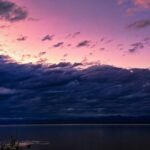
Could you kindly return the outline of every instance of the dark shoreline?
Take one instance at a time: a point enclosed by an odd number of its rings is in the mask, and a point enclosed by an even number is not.
[[[48,124],[52,125],[55,124],[79,124],[83,125],[90,124],[101,124],[99,125],[108,124],[140,124],[150,124],[150,118],[149,116],[133,117],[126,117],[115,116],[111,117],[94,117],[96,118],[91,117],[87,118],[83,117],[73,118],[62,118],[44,119],[11,119],[7,120],[7,119],[0,120],[0,125],[18,125],[27,124],[25,125],[34,124],[32,125],[41,124],[41,125]]]

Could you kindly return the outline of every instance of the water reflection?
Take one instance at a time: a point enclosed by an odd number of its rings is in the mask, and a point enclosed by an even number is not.
[[[58,150],[62,149],[67,150],[143,150],[150,149],[150,126],[134,126],[136,125],[128,126],[121,126],[117,125],[107,126],[66,126],[50,126],[46,125],[48,126],[22,126],[4,127],[6,126],[0,127],[0,140],[3,141],[8,139],[10,135],[17,137],[24,143],[30,142],[33,146],[32,145],[31,149],[36,150]]]

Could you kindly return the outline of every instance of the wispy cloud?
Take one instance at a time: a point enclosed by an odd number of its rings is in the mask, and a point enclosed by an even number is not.
[[[131,47],[133,48],[129,49],[129,52],[133,53],[138,51],[139,50],[144,48],[144,44],[141,42],[138,42],[131,44]]]
[[[146,9],[149,8],[150,8],[150,0],[133,0],[134,4],[142,7]]]
[[[45,35],[42,39],[42,41],[49,41],[53,40],[54,35]]]
[[[138,12],[142,12],[150,9],[150,0],[117,0],[118,5],[126,5],[127,6],[127,10],[126,11],[128,15],[133,15]]]
[[[141,28],[149,27],[150,25],[150,19],[141,19],[143,20],[138,20],[132,23],[127,26],[128,29],[143,29]]]
[[[81,32],[77,31],[79,32],[72,33],[71,35],[71,33],[66,36],[66,38],[75,38],[81,34]]]
[[[2,29],[5,29],[11,27],[8,25],[0,25],[1,30]]]
[[[150,8],[150,0],[117,0],[118,5],[121,5],[131,3],[135,8],[136,6],[146,8],[144,9]]]
[[[44,52],[40,52],[39,55],[40,57],[45,55],[47,53],[43,51]]]
[[[17,40],[18,41],[23,41],[27,40],[27,36],[20,36],[22,37],[18,37]]]
[[[41,19],[30,17],[29,16],[28,21],[35,21],[35,22],[40,20]]]
[[[124,4],[126,1],[127,0],[117,0],[117,4],[120,5]]]
[[[60,42],[52,46],[56,48],[59,47],[63,46],[64,42]]]
[[[88,47],[90,45],[90,41],[86,40],[84,41],[80,41],[82,42],[78,43],[76,47],[80,48],[81,47]]]
[[[75,38],[81,34],[81,32],[76,32],[71,36],[74,38]]]

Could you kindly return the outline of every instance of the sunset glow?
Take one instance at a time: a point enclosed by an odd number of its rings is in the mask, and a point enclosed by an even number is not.
[[[23,63],[28,63],[30,62],[35,63],[39,62],[44,63],[57,63],[65,61],[66,62],[82,62],[86,59],[87,62],[100,62],[103,64],[107,64],[122,67],[135,67],[142,68],[149,67],[150,61],[149,57],[150,53],[149,49],[150,39],[149,35],[150,29],[149,10],[150,12],[149,0],[126,0],[95,0],[93,1],[89,0],[85,1],[55,0],[13,0],[14,4],[24,10],[27,14],[24,18],[11,21],[4,14],[1,18],[0,28],[1,36],[0,35],[1,49],[0,54],[8,55],[17,61]],[[4,0],[0,0],[0,4],[4,2]],[[13,12],[2,12],[7,14]]]

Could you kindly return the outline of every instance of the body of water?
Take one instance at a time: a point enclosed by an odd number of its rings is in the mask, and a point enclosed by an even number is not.
[[[5,142],[9,140],[10,136],[16,137],[22,142],[29,142],[33,143],[31,150],[150,150],[150,125],[27,125],[29,126],[21,125],[22,126],[16,125],[18,126],[0,126],[0,141]]]

